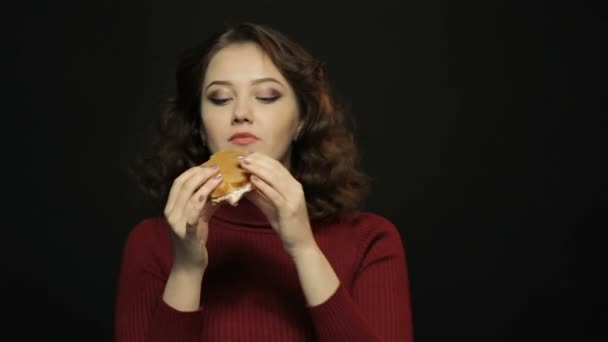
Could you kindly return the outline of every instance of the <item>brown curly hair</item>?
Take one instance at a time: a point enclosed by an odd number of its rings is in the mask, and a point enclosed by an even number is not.
[[[301,117],[304,123],[298,139],[293,143],[291,164],[292,170],[303,187],[311,220],[334,220],[345,214],[354,214],[360,210],[369,192],[369,179],[359,168],[359,158],[353,135],[344,122],[344,109],[336,105],[336,101],[330,94],[330,89],[326,76],[324,64],[314,58],[300,45],[282,33],[266,26],[246,22],[231,26],[214,34],[200,45],[183,53],[177,67],[177,95],[169,100],[156,126],[158,136],[154,144],[154,155],[145,157],[137,157],[129,169],[145,193],[165,203],[173,180],[187,169],[205,162],[210,156],[210,152],[202,142],[200,105],[203,79],[208,64],[217,51],[231,44],[249,42],[257,43],[265,52],[288,81],[296,93]]]

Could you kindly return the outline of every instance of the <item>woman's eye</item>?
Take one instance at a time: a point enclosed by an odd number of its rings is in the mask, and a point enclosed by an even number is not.
[[[270,97],[258,97],[257,99],[264,103],[271,103],[279,99],[281,97],[279,96],[274,96]]]
[[[228,98],[209,98],[209,99],[213,104],[218,105],[223,105],[227,103],[230,99]]]

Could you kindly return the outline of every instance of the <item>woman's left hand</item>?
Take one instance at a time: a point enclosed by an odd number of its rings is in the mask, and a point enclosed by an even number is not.
[[[310,247],[314,247],[316,243],[313,236],[307,210],[307,206],[302,185],[292,175],[280,162],[261,153],[252,152],[239,158],[241,167],[251,174],[250,179],[255,189],[245,196],[264,213],[273,229],[279,234],[286,252],[292,256],[299,251]]]

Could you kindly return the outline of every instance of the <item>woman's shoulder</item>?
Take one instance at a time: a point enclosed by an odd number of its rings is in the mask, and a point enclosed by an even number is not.
[[[135,240],[152,240],[156,239],[161,238],[167,235],[167,225],[166,220],[162,217],[146,217],[141,219],[134,225],[129,233],[128,240],[134,239]]]
[[[387,230],[397,230],[396,225],[387,217],[377,213],[370,211],[362,211],[352,214],[344,215],[342,221],[350,225],[354,225],[358,228],[369,230],[376,230],[380,231]]]
[[[159,253],[165,256],[166,252],[170,250],[171,243],[166,220],[162,217],[145,217],[147,218],[140,219],[132,228],[128,234],[125,245],[125,254],[133,256],[140,256],[151,252],[155,254]]]
[[[370,211],[363,211],[352,214],[344,215],[341,220],[342,224],[349,226],[360,238],[371,239],[383,238],[401,240],[401,236],[399,230],[392,220],[383,215]]]
[[[373,258],[381,258],[388,255],[399,256],[404,254],[404,240],[397,226],[392,220],[385,216],[376,212],[370,211],[362,211],[360,212],[342,216],[340,229],[334,230],[334,234],[343,241],[350,241],[353,248],[357,249],[356,255]]]
[[[166,277],[170,271],[172,260],[172,254],[171,239],[167,228],[168,225],[163,217],[151,217],[138,220],[128,233],[122,252],[122,268],[123,272],[137,272],[140,270],[162,277]]]

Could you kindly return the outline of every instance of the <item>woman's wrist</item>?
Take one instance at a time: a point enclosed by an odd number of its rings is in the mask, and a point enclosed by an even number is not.
[[[294,246],[288,247],[290,248],[285,247],[286,252],[291,256],[294,261],[299,258],[302,258],[312,254],[319,253],[320,249],[314,239],[314,238],[307,241]]]
[[[326,301],[336,290],[340,283],[339,279],[336,274],[331,265],[316,243],[313,245],[309,245],[296,250],[292,256],[308,306],[316,306]]]
[[[206,271],[206,265],[198,263],[182,262],[184,261],[175,260],[171,269],[171,273],[194,276],[201,275]]]
[[[186,269],[177,267],[173,267],[167,281],[163,295],[163,300],[170,306],[180,311],[189,312],[197,310],[200,306],[201,291],[201,287],[204,270],[190,269]]]
[[[319,254],[321,251],[316,242],[313,242],[305,245],[299,246],[293,248],[288,252],[294,261],[305,259]]]

